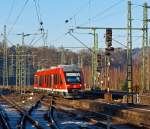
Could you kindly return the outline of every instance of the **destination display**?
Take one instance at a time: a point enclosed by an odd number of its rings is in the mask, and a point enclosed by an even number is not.
[[[80,76],[80,73],[66,73],[66,76]]]

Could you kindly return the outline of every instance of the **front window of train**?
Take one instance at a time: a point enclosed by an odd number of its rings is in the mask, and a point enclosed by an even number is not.
[[[66,78],[66,82],[70,84],[80,84],[81,82],[81,76],[79,72],[66,72],[65,74]]]

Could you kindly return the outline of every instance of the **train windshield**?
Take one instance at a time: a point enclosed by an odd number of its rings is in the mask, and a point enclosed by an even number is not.
[[[77,84],[81,83],[81,77],[79,72],[67,72],[65,73],[66,79],[67,84],[68,83]]]

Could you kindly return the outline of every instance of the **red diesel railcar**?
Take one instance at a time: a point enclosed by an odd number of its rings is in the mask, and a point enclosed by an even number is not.
[[[34,76],[34,89],[42,90],[46,90],[51,92],[58,93],[65,96],[74,96],[78,94],[83,88],[84,83],[83,76],[82,72],[80,68],[74,65],[58,65],[60,66],[49,68],[51,69],[46,69],[37,71]]]

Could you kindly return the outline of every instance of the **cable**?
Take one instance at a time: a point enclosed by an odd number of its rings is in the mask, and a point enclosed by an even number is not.
[[[81,11],[83,11],[87,6],[88,5],[90,4],[91,6],[91,2],[94,0],[90,0],[81,6],[79,8],[74,15],[73,15],[69,18],[64,21],[67,23],[73,19],[74,19],[74,22],[76,26],[76,19],[77,15],[81,13]]]
[[[88,22],[89,20],[89,24],[91,27],[91,0],[89,0],[89,9],[88,7],[89,11],[88,15],[89,14]]]
[[[35,39],[35,34],[33,38],[30,42],[29,45],[30,47],[31,45]]]
[[[42,21],[41,18],[40,12],[39,9],[40,11],[39,3],[38,1],[38,5],[36,1],[37,0],[32,0],[34,1],[36,13],[39,23]]]
[[[109,11],[116,6],[123,2],[123,0],[120,0],[114,3],[110,6],[101,11],[91,18],[91,22],[92,21],[101,15],[103,15],[107,12]],[[86,22],[85,22],[80,25],[84,25],[88,23]]]
[[[35,5],[36,14],[37,14],[38,21],[40,24],[40,29],[43,41],[44,45],[43,46],[47,45],[46,44],[47,33],[43,32],[46,31],[44,29],[43,22],[41,16],[40,9],[39,0],[35,1],[37,0],[33,0]],[[46,34],[46,35],[45,36],[45,34]]]
[[[13,24],[8,32],[8,36],[10,33],[13,29],[19,19],[25,8],[29,0],[26,0],[18,15],[15,20]]]
[[[59,36],[55,39],[50,41],[50,43],[55,42],[56,42],[61,39],[64,38],[64,37],[66,34],[67,33],[63,33],[63,34]]]
[[[14,45],[11,41],[7,39],[8,42],[13,46]]]
[[[36,0],[33,0],[35,5],[36,15],[37,15],[38,21],[40,23],[40,31],[41,31],[41,34],[44,33],[44,26],[43,26],[43,22],[41,17],[41,13],[40,13],[40,6],[39,6],[39,1],[37,2]],[[44,35],[43,35],[44,36]],[[43,37],[44,38],[44,37]]]
[[[8,22],[12,14],[14,7],[15,0],[13,0],[11,4],[10,10],[8,16],[5,21],[6,22]]]
[[[29,45],[34,46],[38,41],[42,39],[42,35],[41,37],[37,39],[34,43],[33,43]]]
[[[138,7],[145,7],[143,5],[135,4],[132,3],[131,5]]]
[[[69,31],[67,34],[68,34],[78,41],[79,42],[90,51],[93,53],[95,52],[84,43],[76,37]]]

